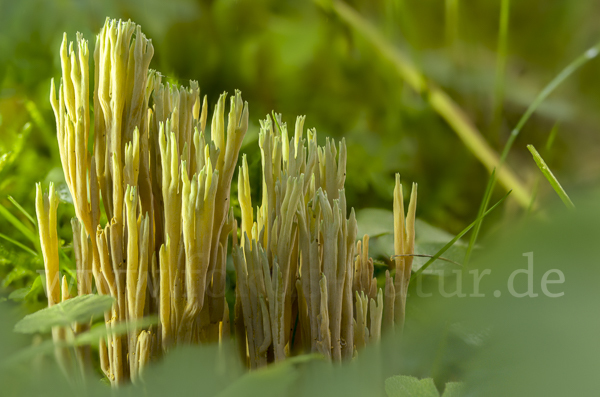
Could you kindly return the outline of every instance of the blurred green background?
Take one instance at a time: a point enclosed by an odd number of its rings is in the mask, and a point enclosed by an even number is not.
[[[307,115],[306,127],[316,127],[320,137],[346,138],[349,154],[347,185],[350,206],[390,208],[394,172],[400,172],[404,181],[419,183],[420,196],[419,217],[455,233],[475,217],[488,173],[444,122],[423,99],[406,86],[390,64],[374,48],[333,13],[311,1],[184,1],[75,1],[2,1],[0,7],[0,156],[11,152],[0,174],[0,196],[11,195],[26,208],[32,209],[33,182],[60,178],[53,169],[59,166],[53,115],[48,102],[50,79],[61,76],[58,53],[63,31],[71,38],[80,30],[92,44],[106,17],[133,19],[153,41],[155,53],[151,66],[182,85],[195,78],[212,104],[220,92],[240,89],[250,105],[252,126],[249,136],[256,136],[259,120],[274,109],[291,125],[297,115]],[[501,115],[494,117],[499,102],[494,100],[496,73],[500,0],[374,0],[348,2],[418,66],[430,80],[446,89],[498,152],[511,130],[534,97],[561,69],[600,38],[599,4],[591,0],[531,0],[510,2],[510,18]],[[553,126],[559,121],[558,135],[551,154],[541,152],[568,192],[598,182],[600,79],[597,72],[600,64],[597,60],[588,63],[545,102],[521,134],[508,161],[528,187],[537,171],[525,146],[528,142],[542,148]],[[249,141],[243,149],[258,172],[257,144]],[[28,121],[32,127],[20,141],[20,134]]]
[[[35,183],[55,181],[69,199],[62,178],[49,95],[50,78],[60,78],[59,48],[64,31],[71,40],[79,30],[90,42],[90,48],[106,17],[130,19],[141,25],[145,35],[153,40],[155,54],[150,66],[181,85],[195,79],[212,105],[223,91],[241,90],[250,107],[251,125],[242,152],[247,153],[254,185],[259,184],[260,158],[257,142],[259,120],[274,110],[292,126],[297,115],[307,115],[305,127],[316,127],[320,141],[345,138],[348,147],[347,194],[350,207],[391,209],[394,173],[399,172],[405,182],[419,184],[418,218],[455,235],[476,217],[489,173],[423,97],[415,93],[380,52],[330,9],[328,1],[252,0],[119,0],[91,1],[0,0],[0,204],[21,221],[27,221],[10,197],[28,212],[34,214]],[[497,153],[501,151],[512,129],[538,93],[570,62],[600,40],[600,3],[592,0],[512,0],[510,6],[505,55],[498,51],[500,13],[502,0],[359,0],[345,1],[399,50],[431,81],[449,93]],[[530,191],[539,173],[525,145],[534,143],[568,193],[575,194],[596,189],[600,178],[600,60],[589,61],[555,91],[538,109],[524,128],[507,160]],[[28,311],[43,306],[40,287],[30,288],[42,261],[3,239],[0,243],[0,277],[5,296],[20,291],[12,300],[23,301]],[[456,366],[466,353],[464,345],[450,347],[458,352],[449,363],[439,361],[435,341],[422,359],[404,364],[416,374],[431,376],[421,368],[437,367],[442,380],[453,379],[460,373]],[[524,213],[513,201],[487,218],[483,228],[489,233]],[[31,243],[2,213],[0,217],[0,233],[34,249]],[[70,243],[70,205],[60,205],[61,236]],[[538,195],[540,203],[561,204],[549,185],[542,179]],[[431,315],[425,305],[408,314],[427,324]],[[557,134],[551,149],[544,148],[553,127]],[[492,200],[504,195],[504,188],[498,186]],[[444,332],[437,318],[434,335]]]

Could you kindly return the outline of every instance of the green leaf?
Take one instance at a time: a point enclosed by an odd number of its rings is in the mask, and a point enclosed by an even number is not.
[[[122,321],[113,325],[111,328],[106,327],[104,322],[94,327],[90,331],[80,334],[75,338],[74,345],[78,346],[97,343],[99,339],[104,338],[110,335],[114,335],[116,336],[125,334],[132,330],[144,328],[153,325],[158,324],[158,316],[149,316],[141,319],[126,321]]]
[[[571,209],[575,207],[573,203],[557,179],[547,165],[541,156],[538,152],[533,145],[527,145],[527,147],[531,153],[537,165],[542,173],[546,178],[553,188],[558,195],[566,206]]]
[[[111,308],[114,300],[111,296],[105,295],[92,295],[90,294],[76,297],[26,316],[14,326],[14,331],[20,333],[27,333],[48,332],[55,326],[67,326],[77,322],[85,322],[90,321],[93,316],[101,314]]]
[[[6,287],[10,286],[13,282],[21,280],[27,277],[31,277],[35,275],[33,271],[21,266],[15,266],[5,277],[2,282],[2,287]]]
[[[18,302],[26,300],[34,300],[43,289],[42,277],[38,275],[34,280],[31,286],[27,287],[20,288],[14,291],[10,294],[8,298],[14,301]],[[14,281],[32,275],[36,274],[26,269],[18,268],[14,268],[8,275],[5,279],[3,284],[8,285]]]
[[[52,340],[47,340],[39,344],[30,346],[19,351],[5,360],[0,361],[0,365],[5,366],[12,366],[19,363],[33,358],[39,355],[52,353],[56,348],[67,347],[80,346],[98,343],[99,339],[105,338],[109,335],[122,335],[134,329],[144,328],[151,325],[158,323],[158,317],[154,316],[150,316],[138,320],[126,322],[120,322],[116,324],[110,329],[106,327],[104,322],[88,331],[78,335],[74,339],[72,338],[56,343]]]
[[[385,380],[385,390],[388,397],[439,397],[439,394],[432,379],[428,378],[419,380],[419,379],[409,376],[394,376]]]
[[[366,208],[356,212],[356,216],[358,227],[358,232],[357,237],[362,238],[366,233],[371,238],[393,233],[393,212],[385,209],[371,208]]]
[[[362,238],[363,234],[368,234],[371,239],[369,245],[369,253],[374,258],[381,257],[390,258],[394,253],[394,216],[393,211],[376,208],[368,208],[357,212],[358,236]],[[417,219],[415,223],[415,255],[424,255],[414,257],[413,270],[418,270],[454,236],[446,231],[431,225],[421,219]],[[466,244],[458,240],[455,245],[441,258],[435,261],[431,267],[425,272],[429,274],[437,274],[441,271],[449,271],[459,268],[465,253]],[[382,265],[387,266],[384,262],[378,262]]]
[[[33,297],[37,296],[38,292],[39,292],[43,290],[42,280],[41,276],[38,276],[34,281],[27,294],[25,295],[25,299],[29,299]]]
[[[448,382],[450,383],[446,383],[445,389],[443,395],[442,393],[442,397],[460,397],[464,395],[465,389],[464,384],[460,382]]]
[[[31,288],[25,287],[13,291],[8,297],[8,299],[15,301],[23,301],[29,292]]]
[[[360,237],[367,233],[371,237],[370,244],[370,256],[375,257],[379,256],[388,258],[394,254],[393,225],[393,212],[389,210],[372,208],[357,211],[357,221],[359,230],[358,235]],[[417,271],[422,267],[450,240],[455,236],[442,229],[435,227],[420,219],[416,219],[415,226],[415,255],[413,261],[413,271]],[[460,264],[465,256],[466,244],[459,240],[447,250],[443,257],[437,259],[423,271],[427,274],[440,275],[440,272],[449,273],[453,270],[461,268]]]
[[[390,210],[375,208],[368,208],[356,211],[356,217],[358,225],[358,235],[360,239],[365,234],[372,238],[384,235],[393,234],[393,212]],[[440,228],[434,226],[419,218],[415,220],[415,238],[416,242],[445,242],[454,237],[452,234]]]
[[[416,242],[446,242],[450,239],[454,237],[452,234],[440,228],[434,226],[420,219],[416,219],[415,226],[415,238]]]
[[[218,397],[251,396],[264,397],[271,396],[276,397],[290,394],[290,388],[300,375],[293,364],[306,362],[314,359],[320,356],[311,354],[295,357],[273,366],[247,373],[217,395]]]

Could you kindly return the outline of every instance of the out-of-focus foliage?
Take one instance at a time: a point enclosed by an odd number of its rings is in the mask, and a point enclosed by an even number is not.
[[[530,396],[594,395],[598,387],[598,378],[592,375],[598,368],[599,345],[595,336],[600,324],[600,318],[591,312],[600,299],[596,282],[599,276],[598,258],[600,253],[596,242],[600,236],[600,214],[598,210],[598,194],[587,198],[573,197],[579,208],[574,212],[562,208],[559,202],[552,212],[552,219],[526,223],[507,229],[495,236],[497,242],[476,261],[480,272],[488,268],[492,272],[482,280],[481,291],[486,297],[464,300],[456,305],[457,317],[465,318],[465,325],[473,329],[487,330],[485,347],[468,366],[466,378],[470,395],[501,396]],[[514,289],[519,295],[530,291],[531,295],[518,298],[513,297],[507,288],[510,276],[517,269],[523,270],[514,277]],[[559,282],[547,284],[544,292],[544,279]]]
[[[403,181],[419,183],[417,253],[432,255],[452,237],[443,232],[457,233],[476,217],[488,173],[438,115],[398,77],[392,66],[367,42],[332,13],[310,1],[274,0],[122,0],[92,1],[0,0],[0,204],[14,219],[0,213],[0,251],[0,357],[8,357],[32,340],[12,333],[12,325],[26,313],[45,306],[41,276],[42,262],[34,225],[23,212],[34,214],[34,182],[54,182],[65,201],[70,200],[60,165],[53,118],[48,99],[50,79],[60,76],[58,51],[63,34],[81,31],[94,47],[94,36],[107,16],[134,20],[154,42],[155,56],[150,67],[163,71],[171,82],[196,80],[213,105],[222,91],[242,90],[250,105],[251,125],[242,151],[248,154],[252,184],[259,186],[258,120],[274,109],[291,125],[297,114],[307,114],[306,127],[317,127],[320,139],[345,137],[348,147],[347,193],[349,206],[356,207],[362,232],[373,234],[371,251],[380,261],[376,263],[376,274],[383,275],[390,253],[389,224],[394,172],[401,172]],[[211,386],[206,395],[227,394],[246,386],[248,393],[268,382],[276,396],[282,388],[312,395],[330,395],[342,391],[361,396],[372,387],[384,394],[384,379],[402,373],[424,378],[433,377],[441,392],[445,383],[466,377],[475,395],[580,395],[597,388],[595,359],[594,317],[595,247],[597,212],[581,211],[576,223],[563,214],[563,220],[530,227],[473,263],[507,267],[533,249],[543,266],[567,266],[567,300],[534,301],[494,299],[492,285],[463,318],[481,315],[480,321],[457,322],[463,310],[452,311],[436,299],[418,297],[416,288],[435,289],[440,279],[430,272],[411,286],[405,340],[411,341],[400,349],[387,349],[384,359],[371,350],[358,365],[332,369],[317,360],[294,362],[246,376],[236,364],[218,360],[225,355],[215,347],[175,351],[147,373],[146,393],[152,395],[171,390],[173,380],[181,380],[182,391]],[[501,0],[354,0],[346,2],[376,27],[432,81],[446,89],[497,151],[501,150],[511,129],[542,87],[568,63],[600,38],[600,6],[594,0],[511,0],[503,106],[499,119],[494,119],[498,29]],[[600,113],[600,62],[596,59],[584,66],[543,103],[517,140],[507,161],[530,187],[539,171],[527,151],[526,143],[543,148],[553,126],[559,131],[551,150],[539,151],[569,195],[598,185],[600,172]],[[48,391],[48,383],[58,392],[74,389],[46,359],[33,362],[40,375],[29,385],[22,379],[32,371],[30,365],[0,371],[0,386],[19,395]],[[58,222],[61,241],[61,271],[72,269],[69,219],[74,215],[69,205],[60,205]],[[521,213],[508,204],[508,211],[492,213],[484,224],[489,232],[504,226]],[[466,244],[458,243],[442,257],[460,263]],[[540,201],[560,202],[548,184],[540,183]],[[500,329],[488,338],[484,320],[492,320]],[[106,393],[105,385],[92,384],[88,395]],[[430,268],[456,269],[452,263],[437,261]],[[457,4],[457,14],[445,13],[447,3]],[[491,349],[482,349],[483,340],[491,341]],[[415,258],[415,268],[428,260]],[[133,396],[133,387],[121,392]],[[512,223],[511,233],[522,228]],[[394,364],[395,352],[403,361]],[[494,282],[507,282],[498,275]]]
[[[242,370],[231,345],[188,347],[172,351],[143,374],[143,382],[135,386],[131,385],[115,391],[115,396],[164,396],[175,391],[183,395],[197,393],[200,389],[206,396],[329,396],[333,395],[358,396],[432,395],[493,396],[544,396],[593,395],[597,389],[598,319],[593,313],[598,299],[598,246],[595,242],[600,238],[599,214],[596,194],[589,198],[575,197],[581,211],[573,213],[560,206],[552,208],[555,219],[514,223],[495,235],[488,251],[471,265],[481,274],[488,269],[491,273],[483,277],[476,292],[473,288],[472,273],[465,273],[461,285],[454,283],[440,284],[439,279],[428,278],[422,286],[411,284],[411,300],[405,332],[399,344],[397,335],[386,335],[380,349],[368,346],[353,362],[334,366],[314,356],[300,356],[262,370],[246,373]],[[5,396],[36,395],[81,395],[83,386],[89,395],[105,395],[110,386],[89,378],[85,386],[77,379],[65,380],[50,355],[7,367],[4,362],[29,342],[11,330],[19,315],[13,303],[1,302],[0,307],[0,354],[0,383]],[[536,297],[518,297],[510,294],[510,275],[517,269],[528,270],[528,252],[533,252],[531,291]],[[545,273],[553,269],[561,269],[565,282],[545,285],[551,294],[565,293],[557,299],[544,294],[542,282]],[[521,272],[514,278],[513,289],[520,294],[527,293],[530,281],[527,273]],[[443,290],[467,295],[444,298],[434,292]],[[446,381],[463,379],[467,382],[461,386]],[[397,377],[398,373],[414,375],[417,379],[405,376]],[[422,293],[434,293],[433,297],[424,297]],[[426,378],[434,377],[435,384]]]
[[[400,375],[386,379],[385,384],[385,389],[388,397],[404,397],[408,396],[423,397],[438,397],[440,395],[432,379],[430,378],[420,380],[413,377]],[[446,384],[442,397],[457,397],[462,395],[462,384],[455,382]]]
[[[61,181],[52,117],[48,100],[50,78],[59,76],[58,50],[64,30],[71,36],[78,30],[91,40],[107,16],[134,19],[153,40],[156,55],[151,65],[176,82],[196,79],[213,104],[220,92],[240,88],[250,103],[254,127],[247,143],[256,137],[258,120],[272,110],[283,113],[289,123],[299,114],[307,114],[307,126],[316,126],[321,136],[347,137],[349,156],[347,184],[350,205],[357,207],[389,207],[394,172],[401,172],[404,180],[420,183],[421,199],[420,214],[428,221],[457,233],[465,221],[472,219],[485,185],[486,172],[443,121],[435,115],[422,99],[412,93],[373,48],[334,16],[311,2],[279,1],[147,1],[75,1],[53,2],[30,0],[22,2],[3,1],[0,6],[0,101],[1,126],[0,154],[19,151],[19,161],[3,166],[0,189],[31,209],[34,181]],[[573,58],[596,41],[599,32],[594,19],[599,11],[593,0],[511,1],[504,114],[498,135],[493,127],[493,95],[500,0],[459,2],[457,38],[449,39],[445,27],[444,1],[380,0],[354,1],[349,4],[379,28],[435,82],[447,89],[496,148],[501,146],[522,112],[541,88]],[[556,152],[549,165],[565,183],[567,191],[596,181],[599,163],[592,158],[600,143],[596,132],[599,119],[594,108],[600,104],[600,80],[597,76],[598,61],[594,61],[560,88],[556,94],[545,103],[523,133],[509,162],[526,181],[535,171],[525,149],[525,143],[543,143],[554,122],[561,121]],[[257,145],[246,145],[251,169],[258,170]],[[25,123],[31,123],[31,129],[21,138]]]

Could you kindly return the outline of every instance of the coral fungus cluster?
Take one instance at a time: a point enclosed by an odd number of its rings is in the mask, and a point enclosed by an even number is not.
[[[385,328],[402,327],[414,245],[416,185],[412,192],[406,216],[399,176],[394,190],[395,248],[392,271],[386,274],[385,290],[377,289],[367,235],[357,242],[357,224],[353,209],[347,209],[344,187],[347,155],[344,141],[318,146],[316,130],[304,131],[304,116],[297,119],[292,139],[279,114],[260,122],[259,142],[262,160],[262,185],[251,187],[247,161],[243,155],[237,181],[242,222],[235,220],[229,195],[242,142],[248,128],[249,112],[238,91],[230,99],[226,118],[227,94],[220,95],[209,122],[206,96],[202,101],[196,81],[186,88],[163,83],[160,74],[148,68],[154,52],[152,44],[134,23],[108,20],[95,40],[93,88],[91,93],[88,42],[79,34],[74,45],[65,38],[61,47],[62,77],[58,90],[52,82],[51,99],[56,118],[57,137],[65,179],[73,199],[76,217],[72,222],[78,295],[97,293],[114,297],[113,309],[104,314],[107,328],[155,315],[158,324],[130,328],[127,335],[113,335],[100,342],[99,354],[102,370],[115,385],[130,379],[135,381],[147,363],[178,344],[221,342],[235,337],[243,362],[252,369],[305,352],[318,352],[331,361],[350,360],[362,346],[379,340]],[[47,195],[38,184],[37,209],[45,267],[49,306],[69,298],[66,279],[59,280],[56,222],[57,196],[52,185]],[[235,306],[231,315],[225,296],[227,287],[226,270],[228,256],[235,267]],[[52,336],[59,341],[67,332],[82,333],[90,324],[75,324],[71,329],[56,329]],[[89,349],[82,347],[77,351],[81,366],[89,361]],[[251,189],[262,191],[260,203],[253,207]]]

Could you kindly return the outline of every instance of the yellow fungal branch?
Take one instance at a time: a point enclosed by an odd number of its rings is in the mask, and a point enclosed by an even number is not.
[[[38,183],[36,187],[36,209],[39,231],[42,253],[44,260],[46,279],[46,290],[48,298],[48,305],[52,306],[57,303],[61,302],[61,284],[59,273],[59,267],[58,244],[56,215],[59,201],[53,184],[50,185],[48,194],[43,192],[41,184]]]
[[[394,289],[396,293],[394,303],[394,321],[402,329],[404,324],[406,300],[412,267],[415,242],[415,218],[417,195],[417,185],[413,184],[408,208],[406,217],[404,213],[404,200],[400,175],[396,173],[396,183],[394,191],[394,203],[393,207],[394,215],[394,234],[395,266]]]

